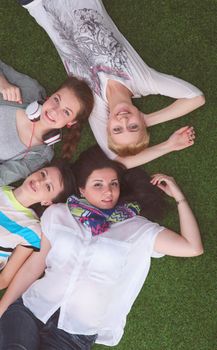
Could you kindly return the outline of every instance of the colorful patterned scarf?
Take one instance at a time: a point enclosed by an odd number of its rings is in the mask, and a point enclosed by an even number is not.
[[[78,219],[81,223],[90,228],[93,236],[98,235],[108,230],[111,224],[120,222],[139,214],[140,210],[139,206],[136,202],[126,203],[120,204],[111,209],[99,209],[93,206],[86,201],[86,199],[80,199],[75,196],[70,196],[67,201],[68,207],[72,215]]]

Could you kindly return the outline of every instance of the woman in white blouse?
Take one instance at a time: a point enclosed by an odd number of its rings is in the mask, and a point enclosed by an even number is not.
[[[122,337],[127,316],[147,276],[150,266],[151,257],[160,257],[164,254],[187,257],[201,255],[203,251],[198,225],[185,197],[173,179],[163,174],[156,174],[150,180],[142,169],[125,170],[122,165],[106,158],[101,150],[94,148],[88,150],[81,155],[74,168],[76,183],[75,196],[70,196],[66,204],[57,204],[46,210],[42,217],[42,229],[44,233],[40,252],[33,253],[17,274],[0,302],[0,312],[2,316],[0,324],[0,349],[9,349],[11,345],[24,349],[34,350],[39,349],[90,349],[94,342],[111,346],[116,345]],[[143,215],[160,214],[163,204],[162,191],[174,198],[177,204],[180,223],[180,235],[147,219]],[[41,279],[37,280],[44,271],[46,272]],[[13,303],[23,293],[22,298]]]

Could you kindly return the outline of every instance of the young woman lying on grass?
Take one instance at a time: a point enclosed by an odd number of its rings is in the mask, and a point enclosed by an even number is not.
[[[0,132],[0,185],[9,184],[23,178],[50,162],[54,154],[53,147],[50,145],[56,140],[61,140],[61,130],[67,126],[67,132],[64,132],[62,151],[62,157],[70,159],[79,141],[82,127],[87,120],[92,110],[94,101],[91,90],[85,81],[74,77],[70,77],[44,102],[42,106],[36,102],[27,108],[27,105],[35,100],[40,100],[45,99],[46,94],[43,88],[33,79],[16,71],[0,60],[0,121],[1,125]],[[31,119],[35,116],[36,119]]]
[[[41,213],[45,208],[53,203],[64,202],[71,193],[73,187],[70,175],[71,170],[69,164],[62,161],[59,161],[48,167],[43,168],[32,174],[18,187],[14,188],[7,186],[0,187],[0,270],[0,289],[6,288],[26,259],[29,257],[33,250],[37,251],[40,250],[41,231],[40,222],[38,216],[32,208],[36,209]]]
[[[187,126],[178,130],[167,140],[157,145],[147,148],[149,141],[148,127],[177,118],[189,113],[204,104],[205,100],[203,94],[198,88],[187,82],[173,76],[158,72],[147,65],[120,32],[104,8],[102,1],[98,0],[82,0],[78,1],[56,0],[18,0],[45,30],[51,38],[59,53],[68,75],[80,76],[86,79],[94,92],[95,100],[95,107],[89,119],[90,125],[97,141],[109,158],[119,160],[129,168],[140,165],[170,152],[180,150],[193,145],[195,136],[193,128]],[[172,104],[162,109],[146,115],[134,105],[132,99],[154,94],[158,94],[177,99]]]
[[[155,174],[151,180],[142,169],[133,169],[126,171],[122,165],[106,158],[100,149],[92,148],[82,154],[74,166],[74,173],[77,184],[73,196],[69,197],[67,204],[56,204],[47,209],[42,217],[42,227],[43,235],[40,252],[32,254],[16,275],[0,302],[0,314],[3,315],[0,321],[0,349],[8,349],[13,346],[30,350],[47,349],[90,349],[94,342],[110,346],[116,345],[122,337],[127,316],[147,276],[150,267],[151,257],[160,257],[165,254],[175,256],[188,257],[200,255],[203,251],[198,225],[186,199],[173,178],[162,174]],[[164,207],[164,202],[161,191],[174,198],[177,204],[180,223],[180,235],[147,219],[156,219]],[[37,280],[44,271],[46,272],[41,279]]]

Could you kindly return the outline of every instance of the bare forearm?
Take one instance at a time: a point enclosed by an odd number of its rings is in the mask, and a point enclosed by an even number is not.
[[[116,160],[120,162],[126,166],[128,168],[132,168],[149,162],[166,154],[171,152],[173,150],[168,141],[166,141],[156,145],[147,148],[136,155],[127,157],[117,157]]]
[[[12,303],[26,291],[31,284],[39,278],[45,269],[46,265],[45,261],[47,254],[51,247],[49,242],[47,238],[42,234],[41,245],[41,250],[38,252],[33,252],[31,255],[22,266],[16,274],[0,302],[0,317],[11,303]]]
[[[7,288],[17,272],[19,270],[26,260],[31,254],[33,250],[33,249],[25,247],[18,245],[15,249],[10,257],[10,258],[0,275],[0,289],[2,289]]]
[[[32,283],[40,277],[43,271],[43,268],[41,271],[37,270],[37,271],[38,272],[34,273],[32,271],[27,268],[21,268],[15,276],[5,293],[0,301],[0,317],[6,311],[8,307],[24,293]]]
[[[203,247],[201,239],[200,232],[197,222],[193,213],[187,201],[184,197],[183,195],[179,197],[181,198],[176,200],[177,202],[179,216],[180,224],[180,232],[182,236],[183,237],[188,241],[192,248],[192,255],[199,255],[203,253]]]
[[[0,290],[2,290],[8,287],[9,281],[7,279],[6,280],[4,275],[1,271],[0,276]]]
[[[158,111],[148,114],[144,114],[144,119],[147,127],[148,127],[164,122],[181,117],[182,116],[187,114],[203,105],[205,102],[205,98],[202,94],[201,96],[197,96],[193,98],[189,99],[186,98],[177,100],[168,106]]]

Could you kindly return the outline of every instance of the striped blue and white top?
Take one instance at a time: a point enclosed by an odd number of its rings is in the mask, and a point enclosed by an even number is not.
[[[40,249],[41,229],[39,219],[33,210],[25,207],[20,204],[16,199],[10,186],[2,186],[0,189],[0,270],[4,267],[8,259],[17,245],[21,245],[38,250]]]

